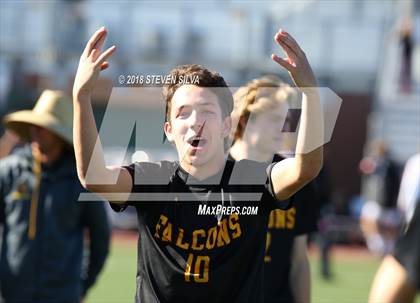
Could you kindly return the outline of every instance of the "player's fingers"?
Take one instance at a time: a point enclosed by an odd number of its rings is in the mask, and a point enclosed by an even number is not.
[[[109,66],[109,62],[106,61],[102,63],[100,67],[101,71],[107,69]]]
[[[106,61],[114,52],[116,50],[116,46],[114,45],[112,46],[102,53],[96,61],[95,64],[100,65]]]
[[[289,63],[287,59],[283,59],[274,54],[272,54],[271,57],[273,61],[274,61],[283,67],[290,72],[294,72],[292,71],[296,68],[291,64]]]
[[[90,56],[92,58],[98,57],[100,53],[98,49],[94,48],[91,53]]]
[[[90,54],[89,54],[93,62],[95,62],[100,54],[101,53],[101,49],[105,41],[106,37],[106,32],[102,34],[96,42],[92,49]]]
[[[284,38],[284,40],[295,52],[298,56],[302,56],[306,54],[304,52],[300,46],[290,33],[286,32],[287,31],[282,31],[281,34]]]
[[[102,37],[99,38],[94,46],[93,50],[97,50],[97,51],[94,56],[92,50],[91,57],[93,62],[95,62],[97,59],[105,42],[106,38],[106,33],[100,36]]]
[[[105,27],[102,27],[96,31],[91,37],[87,43],[83,53],[86,57],[90,55],[97,42],[106,32],[106,31]]]
[[[290,58],[292,62],[289,63],[296,63],[297,59],[298,58],[296,54],[284,41],[280,40],[278,42],[281,47],[284,51],[288,58]]]
[[[284,36],[279,33],[278,32],[275,36],[275,41],[285,50],[287,54],[291,59],[295,61],[297,59],[298,55],[296,51],[289,45]]]

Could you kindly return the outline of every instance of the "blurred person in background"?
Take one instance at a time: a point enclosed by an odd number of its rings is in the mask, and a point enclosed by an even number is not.
[[[359,166],[361,172],[363,176],[363,182],[362,193],[365,203],[361,212],[360,224],[369,250],[380,255],[384,255],[392,251],[401,221],[401,216],[397,207],[397,199],[400,180],[400,173],[398,165],[391,157],[385,143],[379,139],[370,144],[368,156],[362,159]]]
[[[264,261],[264,302],[310,302],[310,271],[307,250],[307,234],[316,230],[317,207],[318,205],[313,182],[311,182],[295,194],[293,200],[294,206],[288,210],[275,209],[271,211],[269,218]],[[284,132],[290,132],[291,122],[287,117],[290,105],[299,103],[299,95],[296,90],[276,77],[272,76],[267,76],[253,80],[236,92],[234,96],[233,125],[239,122],[234,135],[234,142],[230,152],[230,157],[235,160],[249,159],[261,162],[276,162],[286,158],[278,153],[282,149],[294,150],[285,139]],[[279,121],[285,121],[284,125],[280,125]]]
[[[330,180],[330,175],[328,167],[328,162],[326,162],[314,182],[316,193],[316,201],[318,201],[317,218],[317,225],[318,231],[316,237],[316,241],[319,249],[320,257],[320,275],[324,280],[328,280],[332,278],[331,261],[330,263],[331,255],[331,249],[333,245],[333,239],[332,235],[333,231],[333,225],[331,222],[335,215],[332,200],[332,186]],[[325,154],[327,159],[328,152],[327,148]]]
[[[386,256],[380,266],[374,279],[369,298],[369,302],[373,303],[378,302],[384,303],[401,302],[408,303],[413,302],[417,292],[420,292],[420,191],[420,153],[409,159],[405,167],[401,184],[399,196],[399,203],[403,208],[405,212],[405,222],[407,226],[406,231],[397,240],[393,254]]]
[[[405,166],[402,177],[399,191],[398,200],[398,207],[402,214],[404,218],[405,223],[410,222],[415,210],[416,205],[418,202],[418,197],[420,194],[420,153],[417,154],[409,158]]]
[[[16,149],[7,157],[0,160],[0,301],[11,302],[80,302],[94,283],[104,264],[109,250],[110,231],[104,205],[100,202],[78,203],[78,198],[83,189],[77,176],[72,140],[72,103],[62,92],[47,90],[42,93],[33,110],[20,111],[7,115],[4,119],[5,128],[14,131],[22,140],[30,142],[20,148]],[[84,231],[88,231],[89,247],[89,260],[83,260],[84,250]]]
[[[413,36],[412,21],[410,17],[407,17],[402,20],[400,31],[401,56],[401,61],[400,84],[400,90],[405,93],[409,93],[411,91],[412,73],[412,58],[414,46]]]

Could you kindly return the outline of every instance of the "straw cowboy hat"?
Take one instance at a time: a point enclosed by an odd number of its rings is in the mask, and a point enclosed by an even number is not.
[[[30,141],[29,128],[30,125],[36,125],[44,128],[52,132],[60,137],[67,143],[71,145],[73,144],[72,135],[72,128],[73,110],[71,101],[63,92],[59,91],[45,90],[39,98],[35,106],[32,110],[24,110],[15,112],[5,116],[3,121],[6,127],[7,128],[15,132],[24,140]]]

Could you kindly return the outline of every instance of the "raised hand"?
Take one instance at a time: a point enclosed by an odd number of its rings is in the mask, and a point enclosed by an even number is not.
[[[107,32],[105,27],[101,27],[92,35],[85,48],[80,58],[79,64],[76,75],[73,88],[73,95],[79,96],[81,95],[89,97],[93,90],[97,79],[101,70],[105,70],[109,65],[108,59],[114,52],[116,48],[115,45],[109,48],[102,53],[101,50],[106,38]]]
[[[288,33],[280,29],[274,36],[274,40],[279,44],[286,54],[287,57],[283,59],[273,53],[271,56],[272,59],[287,70],[292,78],[294,82],[299,88],[312,87],[317,87],[317,82],[315,76],[303,50],[300,47],[293,37]]]

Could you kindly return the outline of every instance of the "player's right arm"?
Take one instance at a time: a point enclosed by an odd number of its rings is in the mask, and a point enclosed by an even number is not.
[[[98,132],[94,118],[91,102],[91,96],[100,72],[109,66],[108,60],[115,50],[115,45],[101,53],[101,49],[104,43],[107,34],[106,29],[102,27],[94,33],[88,42],[81,56],[73,87],[73,106],[74,110],[73,127],[73,136],[78,176],[82,185],[91,192],[98,193],[106,199],[108,193],[130,193],[132,188],[132,179],[128,171],[121,167],[115,167],[106,166],[101,143],[99,139]],[[122,196],[128,198],[128,194]]]
[[[313,179],[317,176],[322,167],[323,159],[323,116],[319,91],[316,77],[304,52],[294,38],[287,32],[280,30],[274,37],[276,41],[286,53],[287,57],[283,59],[276,55],[272,54],[272,59],[281,66],[287,70],[296,86],[302,91],[302,107],[296,146],[295,152],[295,156],[276,163],[271,171],[271,178],[274,191],[277,199],[284,200],[289,198]]]

